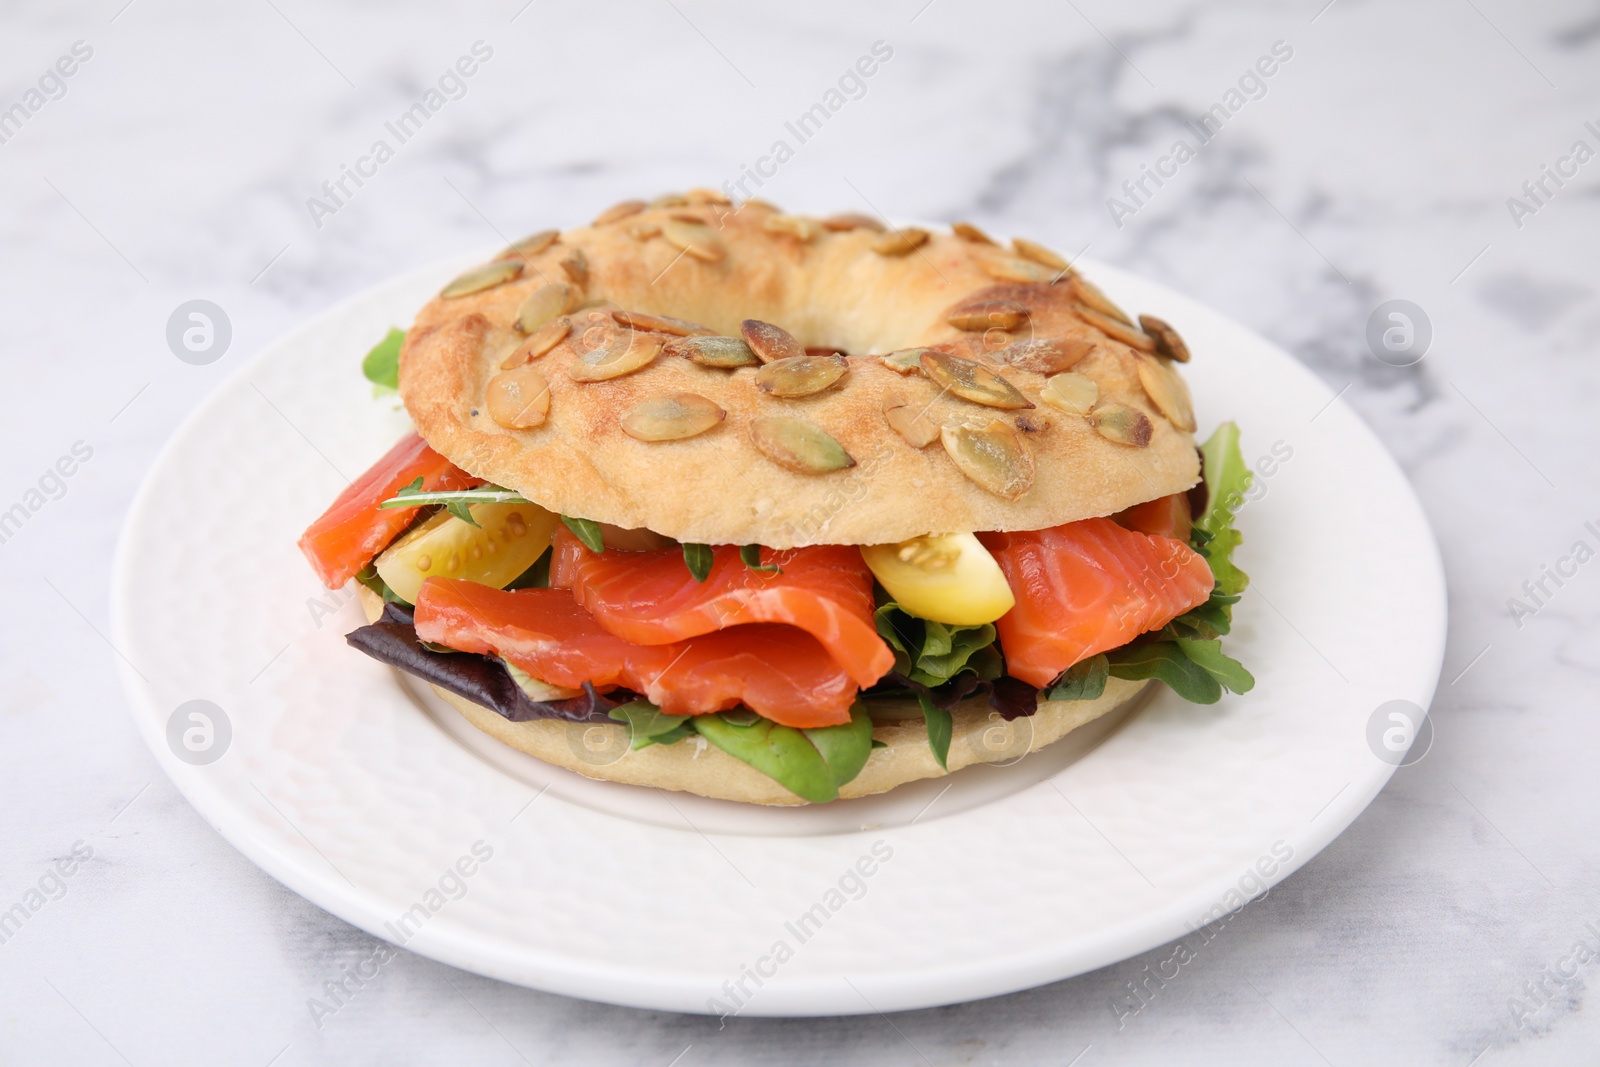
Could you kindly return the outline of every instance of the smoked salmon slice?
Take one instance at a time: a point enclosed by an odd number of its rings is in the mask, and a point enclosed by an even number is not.
[[[751,623],[781,623],[800,629],[818,641],[860,687],[871,686],[894,666],[894,655],[873,626],[873,579],[857,548],[850,546],[816,546],[777,552],[763,550],[763,563],[779,567],[779,573],[758,571],[744,564],[735,545],[714,547],[714,562],[704,582],[694,580],[679,548],[642,552],[610,550],[595,554],[566,529],[559,529],[555,540],[550,585],[568,589],[606,631],[641,645],[664,644]]]
[[[1192,532],[1192,517],[1188,493],[1178,493],[1139,504],[1111,516],[1112,520],[1125,528],[1151,535],[1165,537],[1187,542]]]
[[[1095,654],[1119,647],[1138,635],[1158,628],[1207,600],[1214,580],[1207,562],[1182,541],[1128,530],[1107,518],[1096,518],[1036,531],[980,534],[980,539],[996,558],[1016,597],[1016,604],[996,625],[1009,674],[1042,689],[1052,683],[1068,667]]]
[[[420,477],[426,491],[450,491],[474,487],[483,483],[430,448],[415,431],[404,438],[341,493],[330,506],[304,533],[297,543],[326,588],[340,589],[412,522],[420,508],[381,508],[377,505]]]
[[[781,725],[808,728],[848,723],[858,686],[814,637],[792,626],[761,624],[740,626],[666,643],[641,646],[607,631],[565,590],[533,588],[506,591],[459,579],[430,578],[423,583],[416,602],[415,625],[419,638],[465,652],[497,655],[543,681],[575,689],[587,681],[600,689],[620,685],[641,693],[667,715],[694,715],[726,710],[742,705]]]

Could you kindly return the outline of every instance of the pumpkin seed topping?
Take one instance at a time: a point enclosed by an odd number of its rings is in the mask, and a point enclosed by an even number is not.
[[[920,357],[920,364],[924,374],[940,388],[960,397],[985,406],[1007,409],[1031,408],[1035,406],[1007,380],[989,368],[979,363],[936,350],[925,350]]]
[[[1099,389],[1096,382],[1084,375],[1071,371],[1054,375],[1048,379],[1041,391],[1041,399],[1048,404],[1070,414],[1087,415],[1098,401]]]
[[[556,317],[574,311],[581,299],[581,293],[571,284],[564,282],[553,282],[542,286],[532,292],[519,307],[513,327],[516,331],[523,334],[531,334]]]
[[[826,217],[820,221],[824,229],[834,232],[843,232],[859,229],[867,229],[882,233],[885,229],[884,224],[874,217],[858,213],[843,213]]]
[[[1100,330],[1108,336],[1142,352],[1154,353],[1156,345],[1155,340],[1138,328],[1128,325],[1093,308],[1082,305],[1078,305],[1073,308],[1074,313],[1084,321]]]
[[[855,466],[855,460],[832,436],[809,421],[789,416],[768,416],[753,420],[750,425],[751,438],[757,449],[779,466],[800,473],[825,473]]]
[[[848,366],[844,357],[803,355],[777,360],[766,364],[756,372],[755,383],[758,389],[774,397],[787,398],[799,398],[816,394],[834,385],[847,372]]]
[[[940,428],[940,439],[946,451],[961,472],[985,490],[1014,501],[1026,494],[1034,482],[1036,465],[1031,448],[1012,425],[1000,419],[993,419],[985,424],[947,423]]]
[[[670,355],[682,356],[704,366],[728,369],[749,366],[758,366],[761,362],[743,339],[724,336],[698,336],[678,339],[669,343],[665,350]]]
[[[727,413],[713,402],[697,394],[680,392],[643,401],[632,408],[619,421],[624,432],[638,440],[650,442],[680,440],[699,435],[713,428],[725,419]]]
[[[993,328],[1009,331],[1015,329],[1028,321],[1030,313],[1026,306],[1011,300],[980,300],[961,305],[947,314],[946,321],[960,330],[971,332],[986,331]]]
[[[550,399],[548,382],[538,370],[529,365],[501,372],[489,380],[486,391],[485,406],[491,418],[502,427],[509,429],[526,429],[536,427],[544,423],[548,415]]]
[[[960,238],[971,243],[990,245],[996,244],[982,229],[968,222],[956,222],[951,224],[952,232]]]
[[[930,235],[927,231],[916,227],[909,227],[902,229],[882,233],[872,244],[872,249],[879,254],[891,257],[897,257],[906,255],[918,248],[928,240]]]
[[[567,365],[567,374],[572,380],[580,382],[594,382],[608,380],[636,372],[649,364],[661,350],[663,343],[661,336],[645,333],[621,333],[601,346],[586,353]]]
[[[803,244],[813,240],[823,232],[822,224],[817,220],[801,216],[782,214],[773,214],[763,220],[763,229],[767,232],[792,237]]]
[[[542,357],[567,337],[572,328],[572,320],[565,316],[561,316],[546,323],[515,348],[502,365],[502,370],[508,370]]]
[[[1014,256],[1000,255],[983,257],[980,264],[986,273],[999,280],[1029,284],[1047,283],[1054,279],[1056,273],[1037,263]]]
[[[770,363],[780,359],[805,356],[804,348],[793,335],[775,324],[753,319],[746,319],[741,323],[740,332],[747,345],[763,363]]]
[[[931,350],[926,348],[909,348],[895,351],[881,357],[881,362],[886,366],[902,375],[908,375],[921,371],[921,354]]]
[[[1096,286],[1081,275],[1075,273],[1069,277],[1070,295],[1079,303],[1125,324],[1131,327],[1134,321]]]
[[[558,230],[549,229],[538,232],[513,243],[497,256],[497,260],[517,258],[525,260],[535,257],[554,244],[560,235]]]
[[[1139,317],[1139,323],[1144,332],[1154,339],[1156,355],[1178,362],[1189,362],[1190,354],[1186,344],[1176,330],[1165,321],[1154,316],[1145,314]]]
[[[589,265],[586,255],[581,248],[573,248],[560,262],[560,267],[575,286],[582,287],[587,286],[589,278]]]
[[[621,310],[613,310],[612,317],[619,325],[632,329],[664,333],[680,337],[699,336],[710,336],[715,333],[708,328],[688,321],[664,316],[659,316],[637,311]]]
[[[726,256],[726,248],[721,238],[713,229],[701,222],[688,222],[677,219],[668,219],[661,224],[661,235],[671,244],[696,259],[706,262],[719,262]]]
[[[1194,432],[1197,427],[1192,405],[1186,385],[1170,365],[1149,357],[1140,357],[1138,361],[1138,374],[1141,385],[1156,407],[1174,426],[1187,432]]]
[[[1013,248],[1020,257],[1041,265],[1057,273],[1069,271],[1071,266],[1063,257],[1046,247],[1024,238],[1016,237],[1012,241]]]
[[[1147,447],[1152,437],[1152,425],[1145,414],[1127,405],[1113,404],[1093,410],[1088,418],[1102,436],[1117,443],[1140,448]]]
[[[1055,374],[1068,370],[1083,360],[1094,348],[1093,343],[1080,338],[1061,339],[1038,339],[1013,342],[993,354],[996,359],[1019,369],[1047,375]]]
[[[928,415],[925,409],[908,404],[899,394],[890,394],[884,401],[884,417],[892,429],[915,448],[924,448],[940,437],[940,424]]]
[[[597,227],[613,223],[640,213],[647,207],[643,200],[625,200],[608,208],[595,218],[592,224]]]
[[[522,259],[506,259],[477,266],[463,273],[446,285],[439,293],[443,299],[454,299],[499,286],[520,276],[524,265]]]

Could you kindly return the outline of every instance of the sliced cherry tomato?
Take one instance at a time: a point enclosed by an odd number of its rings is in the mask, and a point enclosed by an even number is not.
[[[1016,606],[996,623],[1009,674],[1037,687],[1047,686],[1070,666],[1093,655],[1117,648],[1141,634],[1158,628],[1207,600],[1214,581],[1207,562],[1183,542],[1126,529],[1107,518],[1095,518],[1038,531],[980,534],[1005,573],[1017,598]]]
[[[705,581],[696,581],[687,567],[681,547],[645,552],[614,551],[592,552],[565,529],[556,530],[551,585],[570,588],[576,598],[606,630],[639,644],[663,644],[748,623],[783,623],[804,630],[818,640],[861,687],[870,686],[893,667],[894,657],[873,624],[872,574],[854,546],[817,546],[774,552],[762,549],[763,566],[777,566],[776,572],[747,567],[735,545],[713,548],[713,563]]]
[[[1155,536],[1166,537],[1185,542],[1189,540],[1192,527],[1192,518],[1188,493],[1178,493],[1156,499],[1137,505],[1111,516],[1112,520],[1128,529]]]
[[[505,591],[458,579],[430,578],[421,586],[414,618],[421,639],[466,652],[495,654],[547,683],[575,688],[587,681],[599,687],[622,685],[639,692],[669,715],[705,714],[742,705],[780,724],[804,728],[846,724],[858,688],[823,646],[810,635],[791,626],[764,624],[740,626],[665,644],[638,645],[606,631],[566,590],[533,588]]]
[[[379,504],[421,476],[424,490],[445,491],[469,488],[483,483],[430,448],[415,431],[403,439],[340,494],[326,512],[306,530],[297,543],[326,587],[337,590],[353,577],[414,520],[419,508],[379,508]]]

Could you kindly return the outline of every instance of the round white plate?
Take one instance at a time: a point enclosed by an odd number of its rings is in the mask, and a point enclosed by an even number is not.
[[[1238,906],[1311,859],[1371,801],[1394,768],[1369,726],[1380,706],[1397,699],[1428,707],[1446,638],[1443,572],[1426,519],[1399,469],[1353,412],[1292,358],[1233,322],[1161,287],[1092,263],[1085,271],[1121,304],[1171,320],[1196,354],[1186,369],[1205,433],[1224,418],[1240,423],[1247,459],[1270,458],[1239,518],[1246,540],[1238,558],[1253,577],[1227,646],[1258,678],[1253,692],[1199,708],[1162,690],[1133,714],[1097,725],[1011,767],[980,767],[878,797],[798,810],[769,810],[586,780],[498,745],[402,676],[347,647],[341,635],[362,623],[351,593],[322,590],[294,544],[301,530],[409,426],[393,398],[375,399],[359,372],[359,357],[393,324],[403,324],[461,264],[444,264],[383,286],[337,307],[251,360],[177,431],[138,495],[120,542],[112,597],[115,635],[134,716],[159,762],[197,809],[244,854],[296,892],[375,935],[450,964],[515,983],[593,1000],[677,1011],[809,1016],[911,1009],[995,995],[1078,974],[1160,945]]]

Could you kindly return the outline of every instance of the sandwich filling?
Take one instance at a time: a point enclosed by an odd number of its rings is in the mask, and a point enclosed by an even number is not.
[[[323,583],[336,589],[353,577],[387,601],[382,619],[347,636],[355,648],[517,721],[546,718],[626,726],[634,749],[699,737],[767,774],[804,800],[828,801],[866,765],[878,706],[916,699],[935,760],[946,765],[953,703],[982,692],[1005,719],[1034,713],[1039,701],[1099,698],[1109,678],[1163,681],[1189,702],[1209,703],[1254,685],[1249,672],[1220,649],[1247,578],[1231,560],[1239,541],[1233,517],[1250,484],[1234,425],[1224,423],[1201,448],[1202,483],[1118,513],[1038,530],[928,535],[889,545],[823,545],[775,550],[759,546],[681,544],[646,530],[620,530],[577,516],[553,514],[514,492],[483,483],[410,434],[345,490],[299,543]]]

